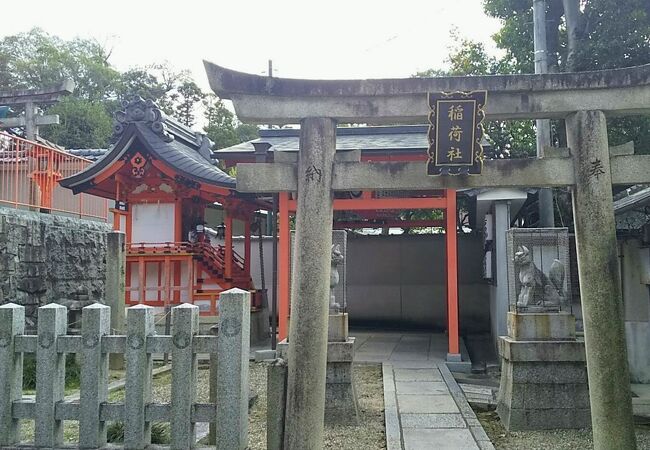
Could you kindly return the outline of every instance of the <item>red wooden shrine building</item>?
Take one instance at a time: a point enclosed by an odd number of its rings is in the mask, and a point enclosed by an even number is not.
[[[86,169],[61,181],[63,187],[115,200],[113,228],[125,232],[127,241],[126,304],[142,303],[160,307],[186,302],[197,304],[203,315],[216,315],[219,293],[234,286],[254,292],[253,308],[260,305],[260,292],[255,289],[250,274],[251,228],[255,211],[264,205],[254,198],[248,198],[235,192],[235,180],[214,165],[211,152],[211,142],[203,135],[195,132],[166,116],[152,102],[137,98],[123,104],[124,110],[117,113],[111,147],[105,155]],[[204,230],[205,208],[215,203],[221,204],[224,210],[223,244],[212,242]],[[244,221],[245,237],[244,256],[232,251],[233,219]]]

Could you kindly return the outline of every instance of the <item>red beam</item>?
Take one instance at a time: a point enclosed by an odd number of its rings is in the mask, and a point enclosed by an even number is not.
[[[233,219],[227,210],[224,210],[225,216],[224,220],[225,224],[225,243],[224,241],[225,252],[224,256],[225,262],[225,280],[231,280],[232,278],[233,248],[232,246],[233,226]]]
[[[245,227],[245,231],[244,234],[245,238],[244,247],[244,271],[246,276],[250,276],[251,251],[251,225],[250,218],[247,218],[244,223]]]
[[[289,300],[290,266],[290,247],[289,210],[288,206],[289,200],[289,193],[283,192],[279,194],[279,223],[278,246],[278,260],[277,264],[278,270],[278,289],[277,291],[278,299],[277,303],[278,307],[278,341],[281,341],[288,336]]]
[[[412,221],[393,219],[385,219],[387,220],[363,221],[338,221],[334,223],[334,229],[341,229],[376,228],[393,227],[404,228],[427,227],[445,227],[445,220],[412,220]]]
[[[456,194],[455,190],[447,190],[447,202],[446,227],[447,289],[448,336],[448,354],[459,355],[459,334],[458,311],[458,272],[456,214]]]
[[[334,199],[333,204],[335,210],[345,210],[349,211],[360,210],[399,210],[422,209],[446,209],[447,203],[445,198],[431,197],[420,197],[418,198],[369,198],[347,199]],[[289,210],[295,213],[296,207],[296,200],[289,200]]]

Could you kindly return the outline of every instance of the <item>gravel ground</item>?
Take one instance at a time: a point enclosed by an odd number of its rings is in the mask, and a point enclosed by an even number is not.
[[[555,430],[543,431],[509,432],[502,425],[496,411],[476,411],[477,416],[489,437],[497,450],[518,450],[522,449],[531,450],[580,450],[593,448],[591,430]],[[637,445],[638,450],[650,450],[650,423],[636,425]]]
[[[325,427],[325,449],[352,450],[377,450],[386,449],[384,419],[383,385],[381,365],[355,365],[353,369],[359,404],[360,422],[359,426],[348,426],[334,425]],[[251,389],[259,395],[258,399],[249,416],[249,445],[251,450],[266,450],[266,364],[251,363],[250,378]]]
[[[383,390],[381,365],[354,365],[354,373],[361,417],[360,424],[356,426],[326,426],[325,431],[325,448],[343,450],[380,450],[386,448],[385,440]],[[250,412],[249,419],[249,445],[251,450],[264,450],[266,446],[266,392],[267,364],[250,362],[250,384],[251,392],[257,394],[258,398]],[[171,391],[171,372],[155,377],[152,386],[152,401],[158,403],[169,402]],[[209,402],[209,370],[198,370],[197,402]],[[78,421],[64,421],[64,439],[66,443],[78,442]],[[34,429],[34,421],[21,421],[21,441],[33,441]],[[109,402],[123,402],[125,390],[121,389],[109,393]]]

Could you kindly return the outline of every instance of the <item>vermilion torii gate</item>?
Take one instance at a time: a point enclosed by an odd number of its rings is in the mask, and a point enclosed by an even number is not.
[[[297,192],[296,240],[292,276],[292,318],[290,326],[289,366],[285,442],[286,449],[316,449],[322,447],[329,287],[329,265],[333,209],[333,191],[454,189],[476,187],[548,187],[571,186],[572,192],[594,441],[595,449],[635,448],[628,369],[625,344],[611,186],[617,184],[650,183],[650,156],[609,154],[605,116],[650,114],[650,65],[625,69],[580,73],[415,79],[323,81],[278,79],[236,72],[205,62],[212,90],[222,98],[232,99],[238,117],[245,122],[272,124],[301,123],[300,151],[297,164],[238,164],[237,189],[242,192]],[[384,163],[334,162],[336,122],[373,124],[424,123],[428,115],[427,92],[488,90],[487,119],[566,119],[568,149],[547,151],[544,158],[486,161],[481,176],[427,177],[423,162],[388,162]],[[322,174],[317,178],[306,176],[315,168]]]

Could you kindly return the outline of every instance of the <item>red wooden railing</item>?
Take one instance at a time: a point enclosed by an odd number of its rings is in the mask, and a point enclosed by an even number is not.
[[[82,193],[74,195],[71,190],[59,186],[59,180],[73,175],[83,170],[92,163],[90,160],[72,155],[62,151],[14,136],[0,132],[0,205],[11,206],[21,208],[106,221],[108,217],[108,203],[106,199]]]
[[[127,293],[126,304],[143,304],[160,307],[180,303],[183,296],[190,298],[192,303],[209,304],[208,309],[201,309],[201,315],[217,315],[219,294],[224,290],[234,286],[250,290],[252,294],[252,308],[262,307],[262,292],[254,289],[250,274],[245,272],[243,258],[233,250],[232,277],[225,279],[225,248],[220,245],[215,247],[207,242],[162,242],[160,243],[130,243],[127,247],[127,276],[126,289]],[[141,277],[146,277],[147,265],[157,265],[157,272],[152,281],[140,282]],[[187,265],[187,274],[183,279],[173,276],[173,272],[181,270],[180,265],[172,270],[172,265],[180,262]],[[131,273],[138,273],[138,281],[136,285],[131,284]],[[223,289],[205,287],[204,283],[212,284],[217,282]],[[137,293],[137,299],[133,298],[132,293]],[[208,274],[205,279],[200,273]],[[155,299],[150,298],[153,291]]]

